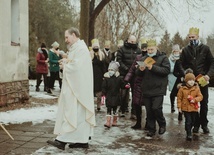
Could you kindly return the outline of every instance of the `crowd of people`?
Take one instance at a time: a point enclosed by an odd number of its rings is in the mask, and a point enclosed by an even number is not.
[[[147,39],[143,38],[138,42],[135,36],[131,35],[125,40],[118,41],[118,48],[115,52],[111,51],[111,41],[106,39],[103,50],[100,46],[99,40],[95,38],[91,41],[92,45],[89,49],[83,41],[79,39],[80,35],[78,29],[72,27],[65,31],[65,41],[68,45],[68,53],[60,52],[58,43],[54,42],[51,49],[48,52],[44,42],[38,50],[37,57],[37,80],[36,91],[40,91],[39,86],[41,82],[41,78],[43,75],[44,87],[44,91],[51,93],[54,86],[54,81],[58,79],[60,84],[61,92],[59,98],[59,107],[54,132],[57,136],[54,141],[49,140],[48,143],[60,149],[64,150],[66,143],[71,148],[88,148],[88,142],[93,134],[93,129],[96,125],[95,118],[95,110],[100,111],[103,103],[107,107],[106,116],[106,120],[104,127],[109,128],[113,126],[117,126],[118,117],[123,117],[130,111],[130,119],[135,119],[136,123],[130,128],[137,129],[141,129],[143,125],[148,137],[153,137],[157,132],[156,122],[158,125],[158,134],[163,135],[166,131],[167,123],[164,116],[163,109],[163,101],[168,87],[170,94],[171,113],[175,112],[177,106],[178,112],[178,120],[182,121],[184,115],[185,121],[186,140],[191,141],[193,133],[198,133],[201,126],[205,134],[209,133],[207,114],[208,114],[208,86],[210,78],[214,75],[214,58],[209,48],[199,40],[199,28],[190,28],[188,34],[189,40],[189,44],[181,48],[178,44],[172,45],[172,51],[168,57],[165,52],[159,50],[155,39]],[[145,106],[146,112],[146,119],[142,122],[142,106]],[[62,71],[62,77],[59,76]],[[50,73],[50,78],[47,74]],[[129,108],[130,98],[131,103]]]

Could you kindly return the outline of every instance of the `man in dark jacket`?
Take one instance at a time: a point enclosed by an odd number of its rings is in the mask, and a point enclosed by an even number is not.
[[[185,69],[190,68],[192,69],[195,76],[197,76],[201,74],[208,84],[209,82],[210,77],[214,75],[214,58],[211,52],[209,47],[201,43],[199,39],[199,29],[197,28],[190,28],[189,31],[189,38],[190,42],[182,51],[180,59],[182,67]],[[202,86],[199,84],[200,85],[200,89],[203,96],[203,100],[200,103],[201,106],[200,111],[200,115],[197,119],[193,129],[193,133],[198,133],[200,124],[202,128],[204,133],[209,133],[208,124],[207,114],[208,112],[208,85],[204,86]]]
[[[138,66],[136,73],[138,76],[142,76],[142,84],[141,86],[143,98],[143,102],[145,105],[147,117],[147,126],[149,131],[147,134],[147,136],[151,137],[155,135],[156,129],[156,120],[159,126],[159,134],[164,134],[166,130],[166,121],[164,117],[162,109],[163,109],[163,103],[164,95],[166,95],[167,85],[168,79],[168,75],[170,72],[170,64],[166,54],[157,50],[156,41],[151,39],[147,41],[147,53],[148,54],[143,57],[142,57],[141,61],[144,62],[149,59],[152,60],[152,58],[154,63],[150,64],[148,60],[148,62]]]
[[[141,51],[139,47],[138,46],[136,38],[134,35],[130,35],[128,39],[124,42],[124,45],[120,48],[118,49],[117,54],[117,61],[119,62],[120,66],[119,71],[121,76],[124,78],[128,72],[137,55],[141,54]],[[124,117],[125,111],[128,111],[129,92],[129,89],[122,89],[121,92],[121,104],[120,111],[123,113],[120,115]],[[133,110],[133,106],[132,105],[131,114],[131,118],[136,118],[134,108]],[[130,83],[131,85],[131,89],[133,89],[133,79]],[[133,93],[133,90],[132,91]]]

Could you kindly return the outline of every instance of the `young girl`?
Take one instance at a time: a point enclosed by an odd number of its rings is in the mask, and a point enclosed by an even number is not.
[[[193,140],[192,139],[192,128],[195,122],[195,120],[198,114],[198,107],[199,109],[198,102],[200,102],[203,98],[199,86],[195,82],[195,78],[194,74],[190,73],[187,73],[185,76],[184,82],[185,82],[180,88],[177,95],[177,104],[178,110],[179,112],[183,112],[185,117],[185,121],[186,139],[189,141]]]
[[[102,97],[106,96],[106,103],[107,111],[106,122],[104,126],[109,128],[112,126],[110,125],[115,126],[117,125],[117,117],[118,119],[117,110],[117,106],[121,105],[120,104],[120,88],[129,88],[129,85],[125,85],[125,83],[121,77],[118,75],[120,75],[118,71],[119,65],[119,63],[115,61],[111,61],[109,65],[108,70],[109,71],[104,74],[104,80],[102,84]],[[113,121],[111,124],[112,116],[112,111],[113,113]]]

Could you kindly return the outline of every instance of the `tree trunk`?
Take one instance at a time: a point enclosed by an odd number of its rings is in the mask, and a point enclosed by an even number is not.
[[[95,36],[95,21],[97,17],[99,14],[103,9],[110,1],[111,0],[103,0],[99,3],[95,9],[94,8],[95,4],[94,6],[95,0],[91,0],[90,9],[89,13],[90,11],[89,25],[89,45],[91,45],[91,42],[90,42]],[[80,1],[83,2],[83,0]]]
[[[81,0],[81,4],[80,19],[80,34],[81,34],[80,38],[84,40],[87,45],[89,45],[89,29],[90,31],[89,26],[89,8],[90,0]]]

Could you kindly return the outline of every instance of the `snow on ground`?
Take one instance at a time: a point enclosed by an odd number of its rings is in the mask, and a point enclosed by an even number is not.
[[[83,149],[69,149],[67,145],[65,151],[63,151],[48,145],[36,151],[33,155],[41,155],[52,154],[65,155],[69,154],[78,155],[88,154],[93,155],[97,154],[110,155],[129,155],[134,153],[136,154],[140,154],[151,144],[144,142],[146,133],[141,130],[133,130],[129,127],[136,122],[126,118],[120,118],[118,122],[118,127],[113,127],[109,130],[104,128],[103,125],[105,122],[106,108],[102,106],[101,112],[97,113],[96,116],[97,125],[95,129],[95,134],[90,142],[90,148],[85,150]],[[6,124],[10,123],[13,124],[20,124],[24,122],[41,123],[46,120],[50,120],[54,122],[56,118],[57,104],[53,105],[44,105],[41,107],[35,107],[24,109],[25,108],[0,113],[0,117],[1,123]],[[58,82],[56,82],[56,88],[55,90],[56,96],[52,96],[48,95],[42,91],[39,92],[35,92],[35,81],[30,79],[30,94],[32,97],[39,98],[47,99],[56,98],[59,94]],[[177,118],[175,117],[171,120],[172,117],[167,117],[167,123],[173,123],[174,128],[178,128],[178,133],[182,140],[181,143],[185,142],[184,121],[182,127],[177,124]],[[175,115],[178,113],[172,114],[170,112],[170,103],[169,96],[170,92],[167,91],[167,94],[164,99],[164,103],[163,110],[165,115],[170,116]],[[177,152],[181,152],[185,151],[190,154],[194,154],[196,150],[200,152],[206,152],[207,148],[203,146],[203,142],[198,149],[194,149],[174,148]],[[209,106],[209,112],[208,117],[210,121],[209,126],[212,132],[211,126],[214,126],[214,122],[212,121],[214,118],[214,106]],[[214,89],[209,87],[209,95],[210,93],[209,102],[212,105],[214,101]],[[170,131],[167,131],[163,138],[167,139],[171,135]],[[213,144],[213,137],[209,136],[205,144],[210,140],[210,144]],[[164,147],[157,152],[164,153]],[[154,144],[154,147],[158,146],[159,140],[156,140],[157,144]],[[145,115],[145,110],[143,107],[143,112]],[[139,144],[144,146],[139,148]],[[208,149],[211,150],[212,146]],[[43,90],[41,85],[41,90]]]

